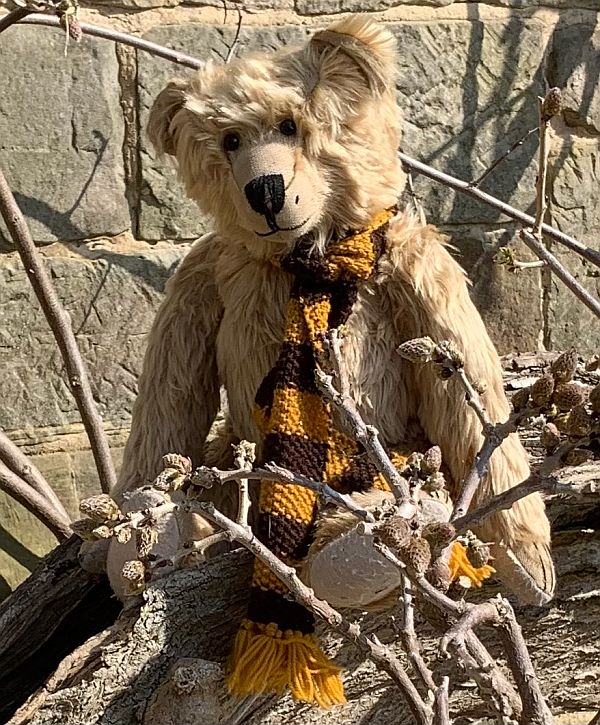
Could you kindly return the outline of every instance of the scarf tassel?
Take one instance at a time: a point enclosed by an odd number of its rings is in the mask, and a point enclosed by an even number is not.
[[[323,709],[346,702],[339,668],[322,653],[315,636],[292,631],[281,632],[275,624],[261,625],[245,620],[237,634],[231,659],[228,685],[230,693],[237,696],[275,692],[281,695],[288,686],[295,700],[318,704]]]

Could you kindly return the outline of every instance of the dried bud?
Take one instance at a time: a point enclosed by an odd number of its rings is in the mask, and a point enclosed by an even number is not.
[[[451,583],[451,573],[448,564],[440,557],[434,561],[428,573],[428,580],[435,588],[444,593],[448,591]],[[436,613],[439,612],[436,608]]]
[[[592,427],[592,420],[590,416],[587,412],[584,406],[580,405],[574,407],[569,414],[567,425],[567,435],[574,437],[582,437],[590,434]]]
[[[554,389],[554,378],[549,374],[545,374],[537,379],[531,388],[531,397],[535,406],[545,406],[550,402]]]
[[[400,516],[395,516],[388,519],[382,526],[377,529],[377,536],[380,541],[394,551],[402,550],[410,541],[412,532],[409,524],[407,520]]]
[[[446,483],[445,479],[444,474],[439,471],[432,474],[428,477],[423,485],[423,490],[429,493],[431,493],[442,490],[445,488]]]
[[[560,433],[566,434],[568,432],[569,424],[569,414],[565,413],[561,413],[561,414],[554,416],[552,421]]]
[[[143,526],[142,528],[136,529],[136,546],[138,555],[141,559],[145,558],[150,554],[152,549],[158,538],[158,533],[155,527],[151,526]]]
[[[173,469],[182,475],[191,473],[192,469],[192,464],[191,459],[179,454],[170,453],[163,456],[162,461],[164,468]]]
[[[415,471],[419,471],[421,467],[421,463],[423,459],[423,454],[418,452],[414,452],[409,455],[406,461],[406,466],[411,469]]]
[[[571,381],[576,371],[578,362],[578,355],[575,348],[571,348],[560,355],[553,361],[550,368],[552,375],[557,383],[561,382],[564,383]]]
[[[94,528],[92,532],[96,538],[102,539],[106,539],[111,538],[113,533],[113,529],[105,525],[101,525]]]
[[[478,568],[485,566],[491,560],[491,554],[489,545],[484,543],[477,539],[471,539],[469,542],[466,552],[468,558],[473,567]]]
[[[589,358],[589,359],[585,364],[585,371],[592,372],[598,370],[600,367],[600,355],[596,354]]]
[[[98,538],[94,535],[93,531],[96,525],[91,519],[87,518],[71,522],[70,526],[73,532],[84,541],[94,541]]]
[[[433,446],[426,451],[421,460],[420,467],[421,472],[426,476],[428,476],[439,472],[442,464],[442,454],[439,446]]]
[[[422,531],[422,537],[426,539],[429,542],[432,549],[436,549],[443,548],[451,542],[455,535],[455,527],[449,522],[431,522],[424,527]]]
[[[431,548],[429,543],[426,539],[422,538],[413,537],[403,549],[401,553],[402,559],[407,566],[415,571],[417,575],[423,575],[427,570],[431,562]]]
[[[540,436],[540,444],[547,450],[553,450],[560,442],[560,432],[554,423],[546,423],[542,428]]]
[[[409,340],[403,343],[397,348],[397,352],[404,358],[412,362],[426,362],[430,361],[433,352],[435,348],[435,343],[428,337],[422,337]]]
[[[525,409],[529,403],[530,393],[530,388],[526,387],[518,390],[515,392],[511,399],[512,406],[514,411],[518,412]]]
[[[550,89],[543,102],[541,113],[543,122],[546,122],[561,112],[561,92],[559,88],[555,87]]]
[[[121,575],[124,580],[126,585],[125,589],[125,593],[130,596],[135,595],[144,590],[145,586],[145,581],[146,569],[144,563],[138,560],[129,560],[123,566]]]
[[[117,530],[115,535],[117,540],[120,544],[124,544],[129,542],[132,537],[132,531],[130,527],[126,526]]]
[[[471,383],[476,392],[481,395],[485,394],[488,388],[488,386],[485,380],[473,380]]]
[[[571,410],[575,406],[583,404],[586,398],[587,389],[575,382],[559,383],[552,396],[552,402],[556,405],[558,409],[564,412]]]
[[[589,450],[581,448],[577,448],[570,451],[564,456],[563,460],[565,465],[572,466],[576,466],[584,464],[593,459],[593,453]]]
[[[88,498],[81,501],[79,507],[80,511],[95,521],[101,523],[118,520],[121,516],[121,512],[115,501],[107,494],[99,494],[99,495]]]
[[[83,36],[83,32],[79,21],[76,16],[70,20],[69,25],[69,34],[72,40],[77,43],[81,42]]]
[[[591,390],[589,397],[589,401],[591,405],[592,410],[594,414],[600,414],[600,383]]]

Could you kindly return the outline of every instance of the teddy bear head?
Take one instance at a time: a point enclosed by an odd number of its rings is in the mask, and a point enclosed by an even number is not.
[[[387,28],[355,15],[315,34],[304,46],[249,55],[225,65],[208,64],[187,80],[172,80],[158,96],[150,112],[148,134],[157,151],[176,157],[179,175],[189,196],[212,218],[218,232],[244,244],[257,257],[287,252],[299,237],[307,235],[321,249],[332,236],[363,227],[376,213],[394,204],[402,190],[405,178],[396,154],[400,141],[401,118],[395,95],[396,41]]]

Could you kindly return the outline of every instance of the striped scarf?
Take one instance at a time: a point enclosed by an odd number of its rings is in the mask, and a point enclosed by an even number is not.
[[[287,311],[285,332],[278,359],[259,387],[255,400],[257,421],[264,436],[262,459],[318,481],[324,481],[342,493],[368,490],[373,487],[387,490],[387,484],[355,441],[334,427],[330,407],[316,384],[315,374],[325,335],[348,320],[361,285],[373,275],[384,246],[388,223],[396,210],[386,210],[376,216],[368,227],[329,245],[324,256],[310,253],[308,241],[300,240],[293,252],[281,261],[281,267],[294,275]],[[308,610],[291,599],[284,584],[260,561],[255,560],[250,605],[237,636],[232,657],[229,684],[230,692],[239,695],[272,691],[283,692],[288,686],[295,698],[328,707],[345,701],[338,668],[321,651],[314,633],[314,617]],[[298,564],[308,552],[317,506],[317,495],[305,487],[262,480],[260,490],[258,538],[288,565]]]

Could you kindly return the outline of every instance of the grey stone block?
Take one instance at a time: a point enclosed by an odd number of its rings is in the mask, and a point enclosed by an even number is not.
[[[405,117],[404,152],[467,180],[476,178],[515,141],[537,124],[537,94],[542,92],[541,82],[545,39],[543,26],[535,21],[517,19],[509,21],[472,22],[466,21],[389,24],[398,39],[400,55],[398,93]],[[143,181],[140,212],[140,236],[146,239],[173,238],[194,238],[207,227],[192,203],[183,199],[183,192],[167,162],[157,160],[144,136],[141,153]],[[536,140],[534,135],[482,184],[485,190],[521,208],[528,208],[535,198]],[[436,223],[460,223],[479,224],[497,221],[499,214],[472,200],[423,179],[417,179],[416,188],[429,218]],[[147,34],[149,39],[206,59],[224,55],[233,37],[233,27],[164,26]],[[140,117],[144,128],[150,105],[169,77],[178,74],[163,61],[141,55],[139,71],[140,97]],[[242,54],[246,48],[276,47],[305,39],[309,31],[293,26],[266,28],[244,28],[237,53]]]
[[[64,56],[64,35],[56,30],[24,26],[10,28],[3,36],[0,45],[0,76],[3,80],[3,91],[0,97],[0,163],[22,209],[27,215],[34,239],[40,242],[77,239],[121,232],[131,225],[125,190],[122,152],[123,122],[119,97],[118,70],[114,46],[106,41],[84,37],[80,45],[70,44],[67,57]],[[7,246],[7,232],[0,226],[0,242]]]
[[[513,226],[497,229],[477,226],[446,230],[450,237],[450,242],[456,249],[455,255],[469,276],[472,284],[471,296],[483,319],[492,340],[501,354],[538,350],[543,329],[542,292],[542,277],[539,269],[529,269],[517,272],[510,272],[507,267],[494,262],[494,256],[499,247],[508,246],[513,250],[517,259],[521,261],[529,261],[536,258],[519,239],[517,229]]]
[[[91,249],[87,245],[53,246],[48,248],[47,264],[60,297],[70,315],[83,358],[88,366],[93,390],[106,424],[113,427],[127,427],[145,347],[145,338],[161,300],[165,282],[186,251],[183,247],[160,245],[158,249],[131,242]],[[79,413],[66,383],[63,366],[55,342],[38,304],[24,270],[15,254],[5,254],[0,257],[0,423],[7,432],[70,425],[80,421]]]
[[[600,250],[600,149],[598,138],[566,137],[562,146],[558,146],[552,156],[549,172],[552,186],[551,221],[555,226],[596,250]],[[546,344],[553,349],[563,349],[574,346],[583,353],[596,353],[600,344],[600,325],[598,320],[556,276],[549,276],[548,289],[548,333]],[[558,244],[552,242],[552,251],[583,286],[600,300],[600,270]]]

